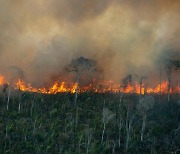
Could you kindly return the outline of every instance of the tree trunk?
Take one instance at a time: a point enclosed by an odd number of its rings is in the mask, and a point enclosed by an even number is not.
[[[127,153],[129,145],[130,133],[130,126],[129,115],[129,111],[127,111],[126,124],[126,140],[125,149],[125,153]]]
[[[140,99],[142,96],[142,76],[140,79]]]
[[[77,104],[77,102],[78,91],[79,81],[79,75],[78,73],[76,84],[75,95],[74,102],[75,108]]]
[[[129,117],[129,111],[127,112],[126,125],[126,134],[127,132],[126,136],[126,140],[125,149],[125,153],[127,153],[129,146],[131,132],[132,128],[132,124],[134,116],[132,115],[133,116]]]
[[[122,124],[122,120],[120,120],[120,122],[118,123],[119,133],[119,137],[118,139],[119,149],[121,145],[121,134]]]
[[[162,76],[161,65],[160,66],[160,95],[161,93],[161,84]]]
[[[141,141],[143,141],[144,134],[145,130],[146,122],[146,115],[147,117],[146,112],[144,116],[143,115],[143,120],[141,132]]]
[[[78,121],[78,107],[76,105],[76,113],[75,118],[76,116],[75,122],[75,126],[77,129]]]
[[[122,100],[124,92],[122,92],[120,98],[120,102],[121,104]]]
[[[169,70],[168,73],[168,103],[170,100],[170,96],[171,82],[171,70]]]
[[[167,98],[169,103],[170,99],[170,95],[171,83],[171,75],[172,67],[169,63],[169,65],[167,65],[167,70],[166,70],[168,82],[168,98]]]
[[[104,122],[103,133],[102,132],[101,144],[103,142],[105,130],[105,124]]]
[[[9,105],[10,99],[11,90],[9,88],[8,94],[7,107],[7,111],[9,109]]]

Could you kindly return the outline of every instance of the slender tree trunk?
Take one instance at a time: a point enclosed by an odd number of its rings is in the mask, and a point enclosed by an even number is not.
[[[3,104],[5,102],[6,98],[6,94],[4,92],[3,94]]]
[[[78,121],[78,107],[76,105],[76,117],[75,122],[75,126],[77,129]]]
[[[172,68],[171,64],[167,64],[166,68],[167,66],[166,70],[168,82],[168,93],[167,97],[169,98],[167,98],[169,103],[170,99],[170,95],[171,83],[171,76]]]
[[[115,154],[115,150],[116,146],[115,142],[113,140],[113,145],[112,154]]]
[[[142,96],[142,76],[140,79],[140,99]]]
[[[21,103],[22,105],[21,100],[21,92],[19,87],[19,105],[18,109],[20,113],[21,107]]]
[[[119,129],[119,137],[118,139],[119,149],[121,145],[121,133],[122,125],[122,121],[121,119],[118,125]]]
[[[76,108],[77,102],[78,91],[79,81],[79,73],[77,76],[76,86],[75,93],[74,104]]]
[[[169,70],[167,74],[168,74],[168,103],[170,100],[170,96],[171,82],[171,70]]]
[[[88,154],[89,152],[89,148],[91,141],[91,137],[92,137],[90,133],[88,136],[87,146],[86,153]]]
[[[126,125],[126,134],[127,132],[126,138],[125,151],[126,154],[127,152],[129,147],[130,137],[132,127],[133,117],[134,116],[130,117],[129,116],[129,111],[127,112]]]
[[[170,89],[171,85],[170,84],[170,79],[168,82],[168,103],[170,100]]]
[[[161,64],[160,67],[160,95],[161,93],[161,85],[162,79],[162,75]]]
[[[124,92],[122,92],[120,98],[120,102],[121,104],[122,100]]]
[[[36,125],[36,123],[37,119],[35,117],[35,120],[33,124],[33,137],[35,135]]]
[[[125,149],[125,153],[128,151],[129,141],[130,134],[129,129],[129,111],[127,111],[126,124],[126,140]]]
[[[10,81],[8,94],[7,107],[7,111],[9,109],[9,105],[11,92],[11,88],[13,81],[12,83],[13,79],[12,81],[14,75],[12,75]]]
[[[105,128],[106,128],[105,123],[104,123],[102,135],[101,142],[102,143],[104,138]]]
[[[7,111],[9,109],[9,105],[10,99],[11,90],[9,88],[8,94],[7,107]]]
[[[145,130],[146,122],[146,116],[147,118],[146,112],[144,116],[143,115],[143,120],[141,132],[141,141],[143,141],[144,134]]]

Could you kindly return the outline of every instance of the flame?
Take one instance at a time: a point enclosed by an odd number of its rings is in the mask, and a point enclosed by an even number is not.
[[[5,79],[4,76],[0,75],[0,85],[3,85],[5,83]]]
[[[168,82],[166,81],[161,83],[161,86],[159,83],[156,87],[152,88],[153,87],[147,88],[145,86],[143,82],[141,85],[140,84],[136,82],[133,84],[128,83],[128,84],[125,89],[119,84],[115,84],[114,82],[110,80],[108,81],[102,81],[97,83],[99,84],[92,83],[86,86],[80,87],[79,87],[77,83],[74,83],[70,84],[64,81],[63,82],[55,81],[53,85],[48,88],[39,88],[33,87],[30,83],[26,83],[26,82],[20,79],[19,78],[17,82],[13,84],[14,89],[18,89],[22,91],[35,92],[39,93],[48,94],[67,93],[75,93],[77,88],[77,91],[80,93],[84,92],[91,91],[99,93],[111,92],[116,93],[120,92],[129,93],[135,93],[145,95],[143,94],[147,93],[168,94]],[[180,93],[180,89],[179,84],[177,87],[173,88],[170,89],[170,93]],[[2,86],[4,84],[8,84],[4,76],[0,75],[0,86]]]

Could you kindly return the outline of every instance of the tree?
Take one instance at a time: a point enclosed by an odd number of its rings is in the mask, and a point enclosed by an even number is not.
[[[174,70],[178,70],[180,67],[180,61],[179,60],[167,59],[166,58],[165,64],[165,68],[167,76],[168,82],[168,103],[170,100],[170,92],[171,88],[172,76],[172,71]]]
[[[22,69],[16,66],[10,66],[7,68],[10,74],[10,78],[9,81],[10,79],[9,86],[8,96],[7,105],[7,111],[9,109],[9,105],[11,93],[12,83],[13,85],[14,80],[16,80],[20,78],[24,78],[24,74]]]
[[[143,80],[147,78],[144,76],[136,75],[135,73],[135,78],[137,78],[139,84],[140,90],[139,88],[140,92],[139,90],[140,95],[139,95],[141,99],[142,95],[142,91],[143,85]],[[144,92],[145,92],[145,91],[144,90]]]
[[[70,64],[66,66],[66,70],[69,72],[73,72],[75,73],[77,77],[76,84],[75,94],[74,103],[76,107],[77,103],[76,105],[77,102],[78,89],[79,83],[80,75],[85,72],[87,71],[91,71],[96,70],[96,68],[97,62],[91,59],[86,58],[82,57],[78,57],[80,58],[73,59]]]
[[[124,100],[124,105],[126,109],[125,125],[126,133],[125,149],[125,153],[129,152],[128,151],[131,138],[131,136],[133,128],[133,123],[135,116],[134,104],[132,100],[128,99]]]
[[[111,119],[115,116],[115,114],[107,108],[103,107],[103,114],[102,115],[103,119],[102,117],[103,125],[103,130],[101,140],[101,144],[103,142],[105,130],[106,128],[106,126]]]
[[[122,82],[122,87],[123,91],[122,91],[120,99],[120,103],[121,103],[124,92],[124,91],[127,87],[129,83],[130,84],[132,81],[132,76],[131,75],[127,75],[126,77],[122,79],[121,84]]]
[[[170,100],[170,96],[171,82],[171,77],[173,66],[170,60],[168,59],[167,59],[165,64],[165,68],[167,76],[168,82],[168,103]]]
[[[138,110],[141,115],[142,115],[143,119],[141,131],[141,141],[143,141],[144,134],[146,125],[147,117],[147,111],[153,108],[155,100],[153,96],[146,96],[148,95],[145,96],[141,98],[140,97],[139,103],[137,107]]]
[[[179,53],[174,51],[166,51],[162,57],[161,56],[159,60],[161,65],[161,62],[164,66],[167,77],[168,83],[168,103],[170,100],[171,84],[172,82],[172,74],[173,70],[178,70],[180,67],[180,61],[178,60],[179,56]]]

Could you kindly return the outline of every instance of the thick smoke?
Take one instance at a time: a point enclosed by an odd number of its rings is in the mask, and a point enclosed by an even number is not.
[[[23,70],[25,79],[33,83],[45,83],[51,81],[54,76],[61,76],[64,68],[72,59],[81,56],[96,60],[99,66],[103,68],[103,74],[101,74],[101,78],[119,81],[126,75],[130,73],[148,76],[158,71],[158,66],[157,59],[163,55],[166,50],[180,52],[180,24],[179,20],[180,8],[180,4],[179,0],[153,0],[149,1],[141,0],[136,1],[132,0],[56,0],[47,1],[41,0],[36,1],[14,0],[0,0],[0,63],[0,72],[6,74],[9,66],[14,66]]]

